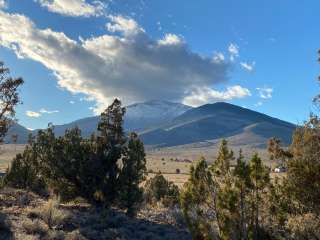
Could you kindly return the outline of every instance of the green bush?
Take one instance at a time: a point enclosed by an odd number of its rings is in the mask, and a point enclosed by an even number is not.
[[[97,127],[98,132],[97,136],[92,135],[90,139],[84,139],[79,128],[70,129],[66,131],[64,136],[56,137],[54,133],[54,128],[50,127],[46,130],[40,130],[35,138],[31,137],[28,145],[23,153],[16,156],[6,174],[3,181],[4,185],[20,188],[29,189],[38,192],[47,188],[52,193],[59,196],[62,201],[69,201],[78,197],[81,197],[94,204],[101,204],[107,207],[114,205],[126,209],[129,215],[134,215],[139,204],[143,198],[143,193],[140,183],[144,180],[146,172],[146,161],[143,143],[139,139],[137,135],[133,133],[128,137],[124,134],[123,127],[123,117],[126,109],[121,106],[121,101],[116,99],[101,115],[99,123]]]
[[[166,206],[171,206],[175,205],[179,203],[179,191],[178,187],[171,182],[165,179],[163,175],[159,173],[157,175],[147,181],[145,187],[145,198],[146,202],[151,204],[153,203],[160,202],[164,204]]]
[[[44,195],[47,191],[45,182],[42,176],[40,175],[38,166],[36,160],[36,156],[31,146],[27,146],[22,154],[18,154],[13,160],[10,167],[7,170],[6,174],[3,179],[3,183],[8,186],[16,188],[29,189],[33,191]]]

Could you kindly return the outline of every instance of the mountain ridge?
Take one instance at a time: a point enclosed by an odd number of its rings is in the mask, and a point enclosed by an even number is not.
[[[154,100],[148,102],[131,104],[127,108],[127,112],[124,121],[125,131],[137,131],[146,145],[160,147],[176,146],[181,145],[200,142],[215,141],[224,138],[228,139],[238,145],[248,144],[260,147],[264,147],[268,138],[275,136],[280,138],[286,145],[290,144],[291,135],[296,127],[294,124],[245,108],[228,103],[222,102],[207,104],[194,108],[178,103],[169,102],[169,101]],[[55,126],[55,132],[57,136],[63,135],[66,129],[72,128],[77,126],[81,129],[83,137],[88,137],[95,131],[99,120],[99,116],[83,118],[66,124]],[[10,142],[10,136],[18,131],[18,143],[25,143],[27,140],[27,136],[30,131],[18,124],[9,132],[5,142]],[[31,131],[35,135],[37,130]]]
[[[144,142],[157,147],[168,147],[206,141],[210,141],[225,138],[231,138],[235,139],[237,137],[241,139],[243,145],[250,143],[253,144],[250,138],[240,138],[240,135],[253,136],[260,141],[254,143],[256,146],[265,147],[267,141],[271,136],[279,137],[286,145],[290,144],[292,133],[296,127],[295,125],[276,118],[271,117],[265,114],[227,103],[221,102],[211,104],[206,104],[197,108],[193,108],[172,120],[172,122],[164,127],[147,132],[140,136]]]

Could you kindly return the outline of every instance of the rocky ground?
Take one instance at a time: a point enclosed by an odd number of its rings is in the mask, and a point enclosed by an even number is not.
[[[27,240],[35,239],[80,240],[90,239],[99,240],[116,239],[121,240],[148,239],[152,240],[163,239],[177,239],[182,240],[191,238],[189,233],[186,229],[180,211],[176,209],[167,209],[157,206],[152,208],[150,207],[141,210],[136,219],[128,218],[123,212],[113,209],[108,211],[101,209],[94,208],[87,204],[78,202],[76,203],[60,204],[58,200],[51,199],[47,200],[32,193],[20,190],[6,188],[0,190],[0,240],[7,239]]]

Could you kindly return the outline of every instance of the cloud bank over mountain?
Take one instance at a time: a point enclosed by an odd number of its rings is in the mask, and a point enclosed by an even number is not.
[[[56,32],[49,28],[45,29],[40,29],[26,16],[19,14],[11,14],[0,10],[0,45],[13,50],[19,58],[27,58],[39,62],[55,74],[59,86],[73,93],[81,93],[87,95],[88,99],[96,101],[94,110],[97,114],[103,109],[116,97],[120,97],[125,104],[140,101],[145,101],[153,99],[163,99],[188,103],[195,106],[206,101],[230,100],[251,95],[249,90],[238,86],[231,86],[224,92],[216,91],[213,86],[219,83],[224,83],[228,81],[231,63],[220,58],[203,56],[191,50],[184,39],[174,34],[167,34],[161,39],[153,39],[147,33],[135,20],[121,16],[108,16],[109,21],[106,25],[106,34],[76,41],[70,38],[64,32]],[[238,55],[238,48],[231,46],[232,56]],[[54,1],[49,4],[56,4],[60,1]],[[42,3],[48,2],[43,0]],[[199,92],[200,96],[196,96]]]

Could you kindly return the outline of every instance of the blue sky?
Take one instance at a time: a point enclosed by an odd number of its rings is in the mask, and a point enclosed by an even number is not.
[[[48,122],[60,124],[99,113],[115,97],[120,97],[127,104],[156,98],[181,102],[194,106],[217,101],[226,101],[277,117],[295,123],[300,123],[307,118],[310,111],[315,111],[311,98],[319,91],[316,79],[320,71],[317,61],[317,50],[320,46],[319,21],[319,1],[311,0],[306,3],[287,0],[278,1],[234,0],[219,1],[207,0],[198,1],[140,0],[87,1],[81,0],[0,0],[0,58],[11,70],[13,76],[23,76],[25,83],[21,90],[23,105],[18,107],[17,116],[20,124],[33,129],[46,127]]]

